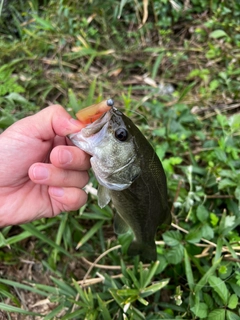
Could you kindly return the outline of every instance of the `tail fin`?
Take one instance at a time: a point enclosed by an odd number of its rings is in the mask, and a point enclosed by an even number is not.
[[[140,243],[136,241],[133,241],[130,245],[127,252],[128,255],[131,256],[139,255],[142,262],[156,261],[157,257],[156,246],[154,242],[152,243]]]

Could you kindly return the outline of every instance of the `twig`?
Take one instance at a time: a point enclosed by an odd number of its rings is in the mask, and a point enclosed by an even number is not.
[[[110,252],[118,249],[121,248],[121,245],[116,245],[118,246],[115,246],[111,248],[110,248],[104,252],[93,262],[85,275],[83,279],[83,283],[85,281],[92,270],[96,265],[99,260],[100,260],[106,255]]]
[[[231,261],[240,263],[240,259],[236,259],[228,256],[223,256],[223,260]]]
[[[211,199],[216,199],[214,198],[219,199],[223,198],[222,199],[234,198],[234,196],[232,195],[206,195],[206,198]]]
[[[84,280],[82,280],[78,281],[78,285],[79,284],[84,288],[104,281],[105,279],[104,277],[100,277],[98,278],[92,278]],[[122,273],[117,275],[112,275],[111,278],[114,279],[123,277]]]
[[[93,263],[85,258],[83,257],[80,258],[86,263],[92,267],[100,268],[101,269],[116,270],[121,270],[121,268],[118,264],[118,266],[116,265],[112,266],[104,265]]]
[[[86,263],[94,268],[94,267],[102,269],[113,270],[121,270],[121,266],[117,265],[112,266],[106,265],[96,264],[95,262],[93,263],[85,258],[84,257],[80,258]],[[143,264],[143,267],[147,267],[151,265],[149,264]],[[132,268],[135,266],[133,265],[127,265],[128,268]],[[164,243],[162,240],[161,243],[161,244],[165,244]],[[158,244],[160,244],[160,243],[155,242]]]
[[[184,229],[173,223],[171,225],[175,228],[187,234],[189,233],[188,231]],[[201,237],[201,241],[202,241],[214,247],[216,247],[218,246],[214,243],[206,239],[202,238]]]

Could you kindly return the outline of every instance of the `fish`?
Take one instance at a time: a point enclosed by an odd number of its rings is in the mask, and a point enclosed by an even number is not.
[[[155,238],[158,226],[163,225],[169,225],[171,222],[171,214],[168,207],[167,183],[165,173],[160,160],[154,150],[152,146],[131,119],[115,107],[112,99],[105,101],[105,106],[110,106],[110,109],[106,108],[104,113],[97,119],[91,123],[89,123],[79,132],[68,135],[73,144],[83,150],[91,156],[90,160],[93,171],[99,184],[98,189],[98,203],[101,208],[105,207],[111,200],[116,212],[114,215],[114,230],[117,235],[132,231],[134,237],[126,253],[130,256],[139,255],[142,261],[155,261],[157,257]],[[94,109],[92,113],[97,112]]]

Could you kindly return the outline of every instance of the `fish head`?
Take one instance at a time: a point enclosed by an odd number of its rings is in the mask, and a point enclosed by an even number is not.
[[[91,159],[91,164],[96,177],[99,183],[108,189],[121,191],[129,187],[139,176],[141,172],[140,161],[137,151],[137,146],[131,124],[125,116],[117,109],[113,107],[98,119],[81,130],[80,132],[69,135],[70,140],[77,146],[92,156]]]

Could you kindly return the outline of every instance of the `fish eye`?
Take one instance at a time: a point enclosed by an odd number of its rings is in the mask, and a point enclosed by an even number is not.
[[[119,141],[123,141],[122,142],[127,140],[128,136],[128,131],[126,129],[122,128],[118,128],[115,132],[115,136]]]

